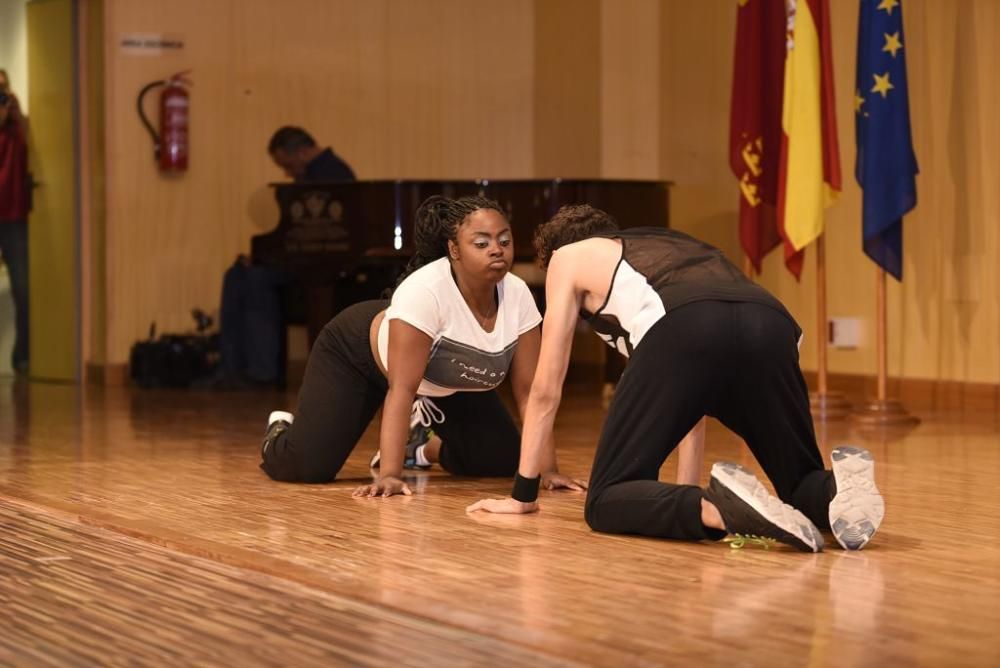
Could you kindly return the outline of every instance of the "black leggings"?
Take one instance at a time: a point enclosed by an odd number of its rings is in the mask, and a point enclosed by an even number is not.
[[[293,423],[264,453],[261,468],[274,480],[314,483],[325,483],[334,479],[384,401],[389,386],[371,354],[369,331],[373,318],[389,304],[386,300],[361,302],[344,310],[325,326],[311,350]],[[441,439],[440,465],[454,475],[511,477],[516,471],[520,449],[519,431],[495,391],[482,392],[459,392],[446,397],[431,399],[444,413],[445,421],[431,426]]]
[[[598,445],[586,505],[586,522],[597,531],[683,539],[721,538],[720,532],[705,528],[701,522],[701,488],[658,482],[658,470],[675,447],[704,414],[713,416],[744,439],[782,500],[801,510],[818,528],[829,528],[828,507],[836,488],[831,473],[825,470],[815,439],[806,385],[798,365],[797,329],[787,316],[768,306],[747,302],[702,301],[672,310],[649,330],[633,354],[618,385]]]

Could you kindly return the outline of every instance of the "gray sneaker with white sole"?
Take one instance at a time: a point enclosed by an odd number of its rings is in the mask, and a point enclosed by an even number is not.
[[[836,483],[837,492],[829,507],[830,527],[838,542],[847,550],[860,550],[869,542],[881,524],[885,514],[884,500],[875,484],[873,457],[869,451],[859,447],[846,446],[835,449],[831,454],[832,468]]]
[[[769,538],[807,552],[820,552],[823,548],[823,539],[818,529],[805,515],[768,492],[759,480],[746,468],[732,462],[720,462],[713,465],[710,482],[704,497],[717,507],[729,533],[747,537]]]

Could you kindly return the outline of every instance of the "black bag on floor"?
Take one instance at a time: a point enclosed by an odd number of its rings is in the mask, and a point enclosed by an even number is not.
[[[166,334],[156,337],[154,322],[151,326],[149,340],[134,343],[130,356],[130,375],[133,382],[143,388],[164,387],[187,387],[214,374],[219,362],[219,342],[217,334],[207,334],[206,331],[213,321],[198,309],[192,313],[198,324],[198,334]]]

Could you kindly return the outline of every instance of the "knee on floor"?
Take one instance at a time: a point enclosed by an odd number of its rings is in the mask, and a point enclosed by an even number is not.
[[[319,484],[332,482],[338,471],[332,470],[328,467],[312,462],[295,461],[299,458],[289,458],[279,462],[265,460],[260,466],[271,479],[282,482],[295,482],[311,484]]]
[[[590,528],[595,531],[605,531],[606,529],[601,521],[600,514],[599,498],[600,496],[596,490],[589,489],[585,503],[585,521]]]

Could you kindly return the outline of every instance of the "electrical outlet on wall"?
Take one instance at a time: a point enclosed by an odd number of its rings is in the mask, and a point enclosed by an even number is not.
[[[859,347],[862,341],[863,331],[863,322],[861,318],[851,317],[837,317],[829,319],[828,326],[828,343],[834,347],[840,349],[855,349]]]

